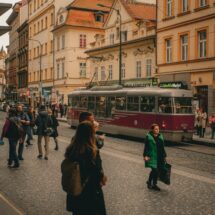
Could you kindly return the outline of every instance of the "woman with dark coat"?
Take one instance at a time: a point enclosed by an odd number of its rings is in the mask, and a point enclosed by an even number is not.
[[[14,109],[10,109],[8,115],[8,116],[3,127],[2,136],[1,134],[1,139],[5,138],[4,137],[8,138],[9,144],[9,152],[8,167],[13,168],[18,168],[19,166],[19,161],[17,153],[17,147],[18,141],[21,137],[21,135],[22,135],[18,129],[18,124],[21,130],[21,128],[22,126],[16,116],[16,110]],[[14,165],[11,164],[15,163],[14,164]],[[24,130],[23,131],[24,133]]]
[[[53,137],[54,140],[56,145],[55,146],[55,150],[58,150],[59,148],[58,141],[57,136],[58,138],[58,132],[57,128],[59,125],[57,118],[53,114],[51,109],[48,109],[48,113],[51,118],[52,122],[52,126],[53,130],[52,135],[51,133],[50,137]]]
[[[144,151],[143,156],[143,157],[145,161],[145,167],[147,168],[151,168],[151,170],[148,181],[147,182],[147,187],[150,189],[157,190],[155,191],[160,191],[160,189],[157,185],[158,174],[161,168],[163,168],[165,164],[166,156],[167,156],[164,147],[164,140],[162,134],[159,133],[159,126],[156,124],[152,124],[151,129],[151,131],[147,134],[146,138]]]
[[[83,121],[85,122],[80,123],[77,129],[76,134],[71,143],[66,150],[65,154],[65,158],[70,160],[72,162],[79,162],[81,174],[81,178],[82,182],[88,181],[87,182],[82,192],[79,196],[75,197],[68,193],[67,194],[67,210],[73,212],[73,215],[106,215],[106,212],[102,187],[106,182],[107,179],[103,172],[102,163],[99,152],[97,149],[95,141],[95,132],[93,124],[87,121]]]

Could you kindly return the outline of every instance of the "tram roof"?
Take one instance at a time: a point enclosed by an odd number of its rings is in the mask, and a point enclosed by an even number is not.
[[[156,95],[176,97],[192,97],[192,93],[190,90],[178,89],[163,88],[155,87],[142,87],[130,88],[114,87],[116,88],[100,87],[94,87],[96,88],[86,89],[78,89],[73,91],[68,95],[121,95],[143,95],[141,94],[148,95]]]

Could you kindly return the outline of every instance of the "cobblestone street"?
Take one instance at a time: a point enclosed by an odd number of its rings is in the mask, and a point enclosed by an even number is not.
[[[173,214],[210,215],[214,214],[215,208],[214,204],[215,182],[215,163],[214,148],[205,146],[196,146],[190,147],[187,151],[186,146],[176,147],[167,147],[168,161],[173,165],[172,174],[172,182],[170,186],[159,183],[162,191],[160,192],[149,191],[146,186],[146,182],[148,175],[148,170],[145,169],[142,157],[143,146],[140,142],[110,137],[106,137],[105,145],[101,152],[105,172],[108,177],[108,183],[104,190],[107,210],[109,215],[132,215]],[[60,148],[59,152],[54,150],[54,143],[51,139],[49,161],[37,159],[37,153],[36,136],[34,139],[32,147],[25,148],[24,155],[25,160],[21,162],[21,167],[17,170],[7,169],[8,145],[5,139],[5,145],[0,147],[0,157],[1,161],[0,166],[1,175],[0,180],[0,192],[9,199],[17,207],[25,214],[30,215],[64,215],[68,214],[65,209],[65,200],[66,196],[61,187],[61,180],[60,165],[63,158],[64,151],[75,131],[69,127],[66,123],[61,123],[59,130],[60,138],[59,136]],[[1,129],[5,115],[1,111],[0,120],[0,127]]]

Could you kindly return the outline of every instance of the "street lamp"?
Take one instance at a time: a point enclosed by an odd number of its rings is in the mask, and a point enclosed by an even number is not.
[[[39,44],[40,48],[40,56],[39,54],[40,60],[40,67],[39,72],[40,76],[39,80],[40,78],[39,83],[39,88],[38,86],[39,90],[40,100],[40,106],[42,102],[42,67],[41,69],[42,65],[42,45],[40,41],[35,39],[28,39],[28,40],[37,42]]]
[[[104,8],[108,8],[112,9],[116,11],[118,16],[119,16],[119,83],[118,81],[119,85],[122,85],[122,37],[121,33],[122,35],[121,28],[122,22],[120,10],[118,9],[114,9],[116,8],[111,7],[101,4],[97,4],[97,6],[104,7]]]

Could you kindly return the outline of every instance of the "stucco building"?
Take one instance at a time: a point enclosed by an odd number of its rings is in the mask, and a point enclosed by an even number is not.
[[[86,52],[89,56],[91,64],[90,65],[91,81],[93,85],[111,85],[120,83],[120,67],[121,69],[121,78],[123,86],[142,86],[151,85],[155,82],[153,78],[156,71],[155,62],[155,51],[156,37],[155,33],[156,21],[156,8],[154,4],[140,3],[133,1],[115,0],[109,16],[104,26],[105,30],[105,35],[97,34],[95,40],[91,45],[91,49],[87,50]],[[119,61],[120,55],[119,46],[120,48],[120,27],[121,25],[121,30],[122,59],[121,66]],[[119,20],[121,15],[121,21]]]
[[[28,50],[29,48],[28,55],[29,64],[28,67],[28,84],[30,92],[31,98],[31,102],[35,104],[41,100],[46,101],[50,101],[51,92],[53,84],[53,36],[52,32],[54,25],[54,0],[45,0],[41,1],[31,0],[28,3],[28,18],[29,16],[28,24],[29,28],[28,31],[29,37]]]
[[[6,53],[3,48],[3,46],[0,51],[0,101],[4,99],[5,97],[4,93],[5,91],[6,84],[5,73],[5,65]]]
[[[187,85],[188,89],[192,89],[196,100],[199,106],[206,109],[209,114],[215,110],[215,0],[182,0],[157,0],[157,54],[158,76],[161,82],[175,82],[182,81]]]
[[[78,87],[85,86],[85,82],[89,82],[90,74],[89,62],[88,57],[85,53],[86,50],[90,48],[90,44],[95,40],[96,35],[104,34],[103,26],[105,21],[107,18],[110,8],[103,8],[98,6],[99,3],[105,4],[111,7],[113,0],[95,0],[89,1],[81,0],[77,0],[72,3],[66,7],[61,7],[56,13],[56,24],[53,31],[55,44],[54,42],[54,66],[55,70],[54,81],[54,88],[55,96],[53,96],[52,102],[62,102],[67,103],[67,94],[73,90]]]
[[[19,47],[18,33],[17,30],[19,27],[19,22],[20,8],[22,4],[23,3],[19,2],[14,4],[12,12],[6,22],[7,22],[7,24],[11,26],[11,29],[9,33],[9,37],[8,56],[7,61],[8,65],[7,67],[8,71],[6,71],[7,75],[7,87],[6,96],[8,100],[17,100],[17,93],[18,83],[17,79],[18,65],[18,57],[17,55]]]
[[[18,82],[18,100],[21,101],[28,102],[29,96],[30,94],[28,88],[28,7],[27,2],[28,1],[24,0],[22,1],[22,5],[20,9],[20,17],[19,15],[20,21],[20,25],[18,29],[17,29],[19,40],[18,62],[18,72],[17,76]]]

